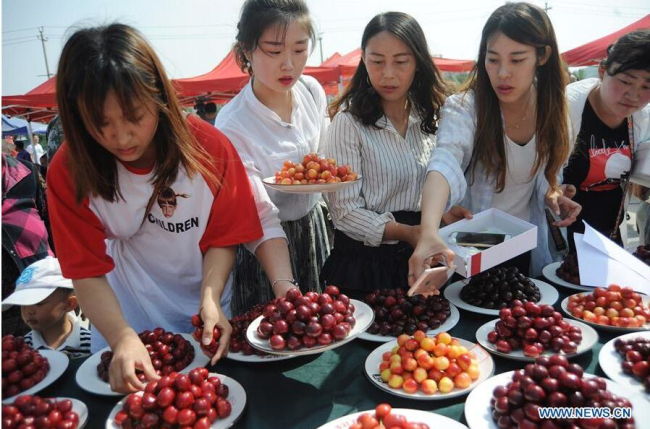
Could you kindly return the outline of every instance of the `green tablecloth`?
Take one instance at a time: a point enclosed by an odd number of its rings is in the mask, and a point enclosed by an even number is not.
[[[246,409],[234,429],[315,429],[329,421],[354,412],[372,409],[379,403],[388,402],[394,407],[427,410],[452,418],[466,424],[464,413],[465,396],[450,400],[436,401],[415,401],[394,396],[375,387],[365,376],[363,367],[366,357],[381,344],[355,339],[350,343],[322,354],[302,357],[276,362],[249,364],[227,360],[223,360],[209,370],[230,376],[243,385],[247,396]],[[42,396],[59,396],[74,397],[86,403],[90,411],[89,429],[103,428],[110,411],[120,398],[95,396],[82,390],[75,383],[75,374],[83,359],[73,360],[63,376],[42,392]],[[476,342],[475,333],[480,326],[496,316],[483,316],[461,310],[460,322],[450,332],[452,336]],[[572,360],[580,364],[589,373],[605,376],[597,362],[599,352],[603,344],[617,335],[599,331],[599,341],[592,350]],[[495,361],[495,374],[522,368],[526,363],[493,356]],[[575,291],[558,288],[561,297],[555,305],[557,310],[562,299]]]

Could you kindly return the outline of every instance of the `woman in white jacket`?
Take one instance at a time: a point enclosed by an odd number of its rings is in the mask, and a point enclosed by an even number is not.
[[[650,30],[639,30],[621,37],[609,50],[608,55],[599,68],[600,78],[588,79],[567,86],[567,98],[573,131],[572,140],[576,145],[563,174],[563,183],[575,186],[577,193],[573,199],[584,207],[576,222],[568,228],[570,242],[573,249],[573,233],[585,231],[582,219],[599,231],[620,241],[618,229],[625,211],[621,209],[624,199],[624,190],[621,185],[621,177],[631,169],[633,155],[640,144],[650,144],[650,44]]]
[[[546,204],[564,218],[558,226],[564,226],[573,222],[580,207],[559,193],[558,176],[569,155],[570,145],[564,89],[565,74],[562,68],[553,27],[547,15],[538,7],[524,2],[502,5],[490,16],[483,30],[478,59],[466,91],[448,98],[442,110],[436,149],[433,153],[423,193],[421,236],[414,253],[409,262],[409,280],[411,284],[420,275],[432,256],[439,255],[450,262],[454,255],[437,233],[444,208],[459,204],[475,213],[494,207],[537,225],[538,229],[537,248],[516,264],[526,272],[532,262],[530,275],[538,275],[544,265],[551,262],[544,208]]]

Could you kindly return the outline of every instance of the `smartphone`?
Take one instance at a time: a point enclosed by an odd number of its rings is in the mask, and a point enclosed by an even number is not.
[[[455,271],[456,267],[452,264],[452,267],[442,266],[437,266],[433,268],[425,269],[421,276],[417,279],[407,293],[408,296],[419,295],[429,296],[430,295],[439,295],[439,290],[451,277]]]
[[[506,234],[478,232],[454,232],[451,236],[456,245],[462,246],[482,248],[487,248],[495,246],[502,243],[511,237]]]

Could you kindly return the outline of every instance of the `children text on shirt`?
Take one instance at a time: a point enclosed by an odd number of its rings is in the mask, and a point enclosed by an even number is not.
[[[80,279],[105,275],[114,291],[127,321],[137,332],[158,327],[177,333],[191,332],[190,316],[198,311],[202,276],[203,255],[210,247],[226,247],[257,239],[261,236],[261,228],[246,173],[236,152],[226,137],[217,130],[197,117],[189,116],[188,124],[198,143],[212,156],[219,185],[208,183],[199,173],[191,179],[182,167],[175,181],[170,187],[177,196],[177,204],[167,218],[155,199],[151,211],[145,216],[145,210],[153,190],[152,180],[153,171],[134,170],[117,161],[118,180],[123,198],[113,203],[98,197],[86,198],[80,205],[75,202],[75,189],[66,162],[72,158],[68,146],[64,144],[52,162],[48,176],[48,199],[50,203],[54,237],[63,274],[66,278]],[[228,281],[221,299],[222,308],[228,316],[232,281]],[[93,336],[93,352],[103,347],[104,340],[97,330]]]

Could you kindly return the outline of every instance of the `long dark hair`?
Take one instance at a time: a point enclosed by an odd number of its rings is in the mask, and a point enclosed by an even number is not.
[[[315,42],[315,33],[309,13],[309,9],[303,0],[247,0],[242,7],[240,19],[237,25],[238,31],[234,48],[236,60],[242,71],[252,75],[252,70],[249,65],[246,56],[246,52],[252,52],[257,48],[260,38],[267,28],[277,25],[283,40],[290,22],[298,22],[303,25],[311,40],[312,49]]]
[[[495,176],[497,193],[504,190],[507,167],[507,161],[499,100],[492,87],[485,65],[488,43],[498,32],[519,43],[535,47],[538,58],[545,57],[547,45],[551,50],[550,56],[544,65],[538,65],[536,73],[537,98],[536,109],[536,159],[531,177],[543,166],[545,175],[553,191],[558,187],[557,175],[569,155],[570,143],[567,119],[567,108],[564,91],[566,80],[566,74],[563,70],[553,27],[545,11],[534,5],[523,2],[505,4],[494,11],[483,28],[478,60],[471,74],[466,89],[474,90],[477,121],[471,165],[471,183],[474,182],[476,165],[481,164],[485,170],[486,176],[491,177]]]
[[[189,176],[199,173],[216,186],[220,182],[208,166],[212,164],[207,153],[198,143],[191,132],[178,103],[175,91],[153,49],[136,29],[126,25],[116,23],[107,26],[77,30],[69,39],[62,50],[57,73],[57,99],[61,121],[70,153],[68,166],[71,170],[76,188],[76,200],[80,201],[87,196],[98,196],[112,203],[122,197],[117,179],[117,166],[115,157],[95,140],[92,135],[101,135],[101,129],[104,101],[109,90],[113,90],[128,121],[136,121],[136,110],[139,105],[155,105],[159,111],[158,124],[152,143],[155,147],[156,159],[152,179],[154,191],[147,207],[148,213],[159,190],[175,181],[180,166],[184,167]]]
[[[364,125],[376,127],[376,122],[383,114],[379,96],[373,91],[369,81],[368,73],[363,58],[369,40],[380,32],[385,31],[396,37],[410,48],[416,60],[416,73],[408,95],[413,111],[417,112],[422,121],[420,126],[423,133],[428,134],[434,134],[437,130],[440,109],[444,103],[447,91],[440,74],[430,55],[425,35],[417,21],[410,15],[399,12],[387,12],[375,16],[367,25],[364,31],[361,44],[362,58],[356,71],[345,90],[329,107],[329,115],[333,118],[335,114],[342,110],[349,112],[361,121]]]
[[[606,59],[601,64],[610,76],[630,70],[642,70],[650,72],[650,29],[640,29],[627,34],[618,39],[615,44],[608,46],[608,54]]]

